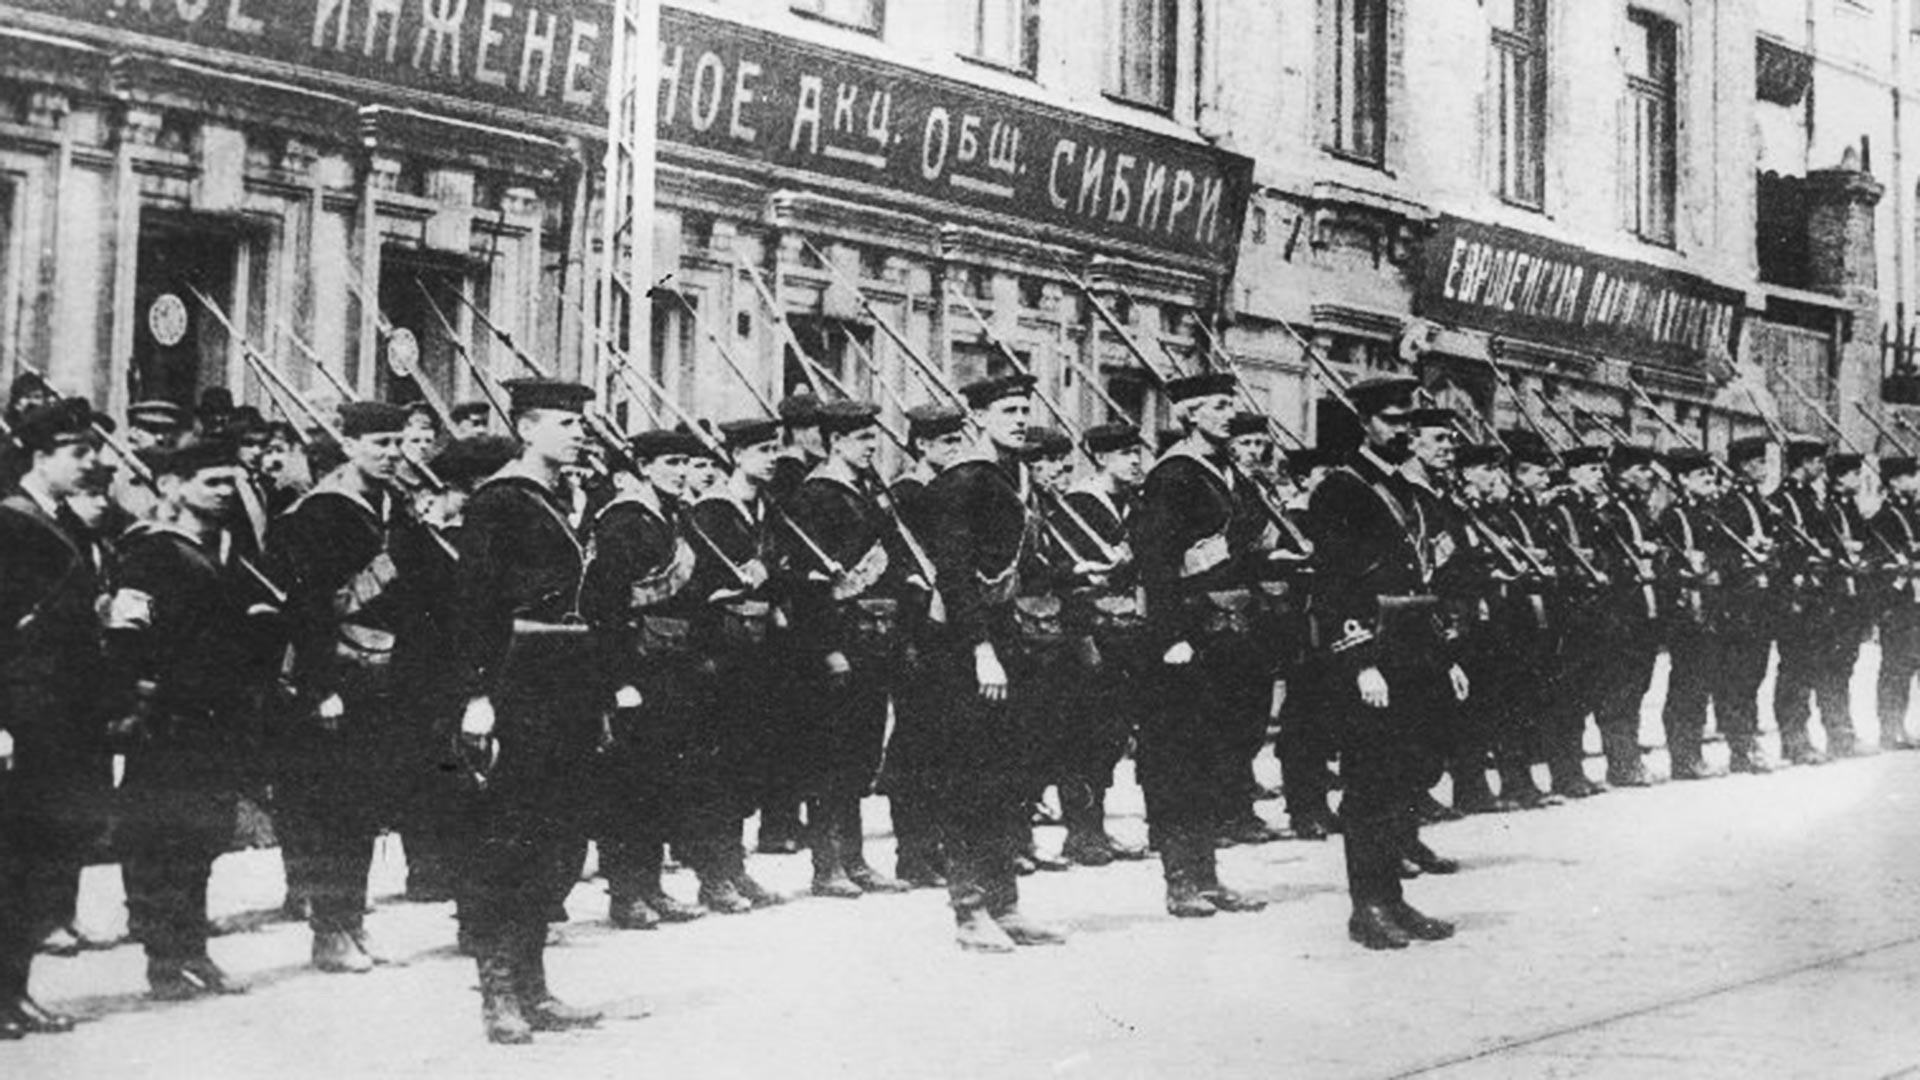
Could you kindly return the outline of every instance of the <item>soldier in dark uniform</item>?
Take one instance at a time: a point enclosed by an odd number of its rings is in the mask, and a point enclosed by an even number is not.
[[[101,617],[97,612],[106,572],[102,552],[66,503],[87,488],[99,458],[93,423],[101,420],[83,398],[35,405],[12,415],[10,448],[24,469],[0,504],[0,662],[0,1040],[71,1030],[73,1019],[41,1007],[30,994],[29,975],[36,947],[49,932],[72,917],[72,889],[97,810],[91,798],[105,760],[101,738],[102,700]],[[116,626],[145,616],[118,603],[108,612]]]
[[[1498,445],[1475,444],[1461,447],[1455,457],[1460,473],[1460,514],[1469,522],[1466,543],[1480,554],[1480,572],[1471,601],[1474,616],[1461,644],[1464,663],[1477,690],[1462,726],[1470,734],[1455,772],[1454,807],[1465,813],[1503,812],[1540,806],[1544,800],[1530,773],[1537,743],[1536,722],[1544,664],[1544,647],[1550,633],[1544,555],[1526,532],[1524,521],[1512,512],[1506,451]],[[1497,797],[1487,784],[1483,765],[1489,752],[1498,768],[1502,786]]]
[[[775,696],[778,690],[770,652],[772,636],[785,617],[782,574],[771,505],[766,495],[779,457],[779,424],[764,419],[721,423],[719,430],[734,467],[727,478],[688,509],[689,531],[697,562],[688,591],[703,603],[695,620],[695,640],[714,666],[711,722],[714,726],[715,772],[723,786],[710,840],[719,873],[726,875],[734,891],[754,909],[777,905],[786,898],[765,888],[747,872],[740,825],[761,803],[769,781],[784,764],[792,743],[787,713]],[[741,910],[737,903],[702,885],[702,903],[714,911]]]
[[[1329,804],[1334,779],[1327,766],[1336,758],[1339,739],[1334,702],[1344,697],[1339,688],[1330,686],[1326,651],[1314,641],[1314,621],[1308,617],[1305,629],[1307,640],[1286,677],[1286,692],[1281,705],[1275,749],[1281,768],[1284,799],[1290,827],[1295,839],[1321,841],[1339,830],[1339,821]],[[1294,491],[1285,507],[1305,529],[1304,516],[1314,490],[1327,473],[1334,456],[1318,447],[1288,451],[1285,469]],[[1312,561],[1304,568],[1311,573]]]
[[[420,528],[397,484],[407,410],[380,402],[348,402],[338,409],[346,463],[324,477],[273,527],[272,562],[290,591],[287,613],[294,641],[293,681],[297,695],[280,735],[281,772],[276,794],[285,840],[307,861],[313,966],[325,972],[364,973],[382,958],[367,940],[363,919],[376,836],[397,816],[405,779],[396,768],[404,761],[400,688],[393,682],[391,662],[397,632],[408,620],[401,580],[413,570],[399,560],[422,549],[403,535]]]
[[[1100,665],[1079,696],[1066,704],[1081,735],[1056,780],[1067,832],[1061,856],[1082,866],[1103,866],[1117,860],[1136,861],[1149,857],[1144,847],[1119,841],[1106,830],[1106,797],[1115,769],[1126,752],[1138,716],[1145,645],[1145,613],[1130,541],[1130,522],[1134,501],[1145,477],[1145,447],[1138,429],[1128,424],[1107,424],[1086,429],[1081,440],[1096,470],[1060,496],[1060,511],[1054,517],[1059,535],[1071,544],[1078,562],[1106,568],[1067,595],[1067,623],[1089,633]]]
[[[929,622],[920,646],[920,665],[909,691],[919,699],[911,708],[929,742],[918,762],[936,795],[959,945],[971,951],[1007,952],[1017,945],[1059,945],[1065,936],[1020,912],[1015,860],[1017,831],[1039,773],[1027,752],[1047,694],[1038,682],[1043,651],[1057,647],[1065,632],[1057,603],[1023,601],[1023,576],[1035,574],[1036,531],[1040,529],[1025,452],[1034,380],[1016,375],[981,379],[961,389],[983,438],[976,450],[937,477],[926,492],[930,549],[944,611]]]
[[[1045,790],[1080,744],[1082,732],[1066,720],[1074,716],[1071,707],[1100,664],[1087,627],[1070,625],[1064,609],[1064,597],[1097,573],[1092,565],[1078,562],[1070,542],[1060,530],[1060,498],[1072,471],[1073,441],[1058,429],[1035,425],[1029,429],[1023,459],[1027,463],[1036,533],[1030,559],[1021,577],[1017,607],[1045,629],[1045,642],[1031,642],[1026,656],[1033,674],[1028,680],[1028,703],[1041,714],[1056,717],[1051,724],[1022,726],[1025,742],[1011,753],[1032,778],[1028,800],[1035,812],[1015,817],[1015,870],[1023,876],[1042,870],[1057,872],[1069,869],[1072,863],[1039,850],[1033,829],[1036,819],[1046,821]]]
[[[861,802],[876,781],[884,749],[888,703],[903,660],[905,611],[917,601],[910,579],[917,575],[889,500],[871,471],[878,448],[878,408],[868,403],[840,401],[820,407],[819,425],[828,455],[795,492],[787,509],[795,525],[822,550],[817,554],[796,537],[788,558],[796,577],[793,635],[807,679],[794,706],[802,715],[810,748],[803,754],[814,895],[852,899],[870,892],[902,892],[908,887],[872,868],[865,857]],[[823,567],[821,554],[833,562]]]
[[[451,439],[458,440],[473,439],[488,435],[492,412],[490,405],[484,401],[466,401],[453,406],[450,411],[452,429],[448,434]]]
[[[167,1000],[240,990],[208,956],[206,890],[214,860],[231,842],[235,807],[254,745],[259,668],[254,658],[264,619],[278,617],[254,604],[257,586],[235,560],[223,525],[237,509],[238,460],[232,442],[217,439],[187,444],[153,459],[162,498],[153,521],[138,524],[122,539],[118,601],[147,614],[140,624],[114,632],[109,644],[114,663],[132,692],[114,732],[126,754],[119,835],[131,923],[146,949],[152,995]]]
[[[1365,441],[1346,467],[1332,471],[1313,494],[1308,516],[1318,557],[1313,604],[1340,679],[1350,688],[1342,705],[1344,798],[1341,809],[1351,900],[1350,938],[1370,949],[1405,948],[1411,938],[1435,940],[1452,936],[1454,926],[1416,911],[1403,897],[1400,870],[1403,857],[1433,857],[1419,841],[1417,808],[1427,779],[1418,732],[1468,697],[1467,677],[1453,660],[1432,580],[1453,555],[1451,535],[1440,530],[1437,512],[1400,470],[1409,455],[1407,421],[1416,380],[1396,376],[1377,376],[1356,382],[1347,392],[1361,419]]]
[[[395,633],[392,682],[401,696],[396,703],[397,737],[405,743],[397,755],[405,774],[399,822],[407,866],[405,898],[419,902],[441,902],[454,897],[453,822],[445,789],[458,764],[451,760],[453,729],[464,700],[452,672],[456,669],[449,618],[458,566],[457,544],[466,502],[478,485],[518,455],[518,444],[506,436],[487,435],[451,442],[432,458],[431,468],[445,487],[428,494],[419,505],[420,527],[397,533],[395,562],[409,571],[394,584],[401,594],[393,605],[401,622]]]
[[[825,457],[819,419],[821,402],[814,394],[802,391],[782,400],[776,410],[787,439],[787,451],[776,461],[773,479],[765,493],[771,505],[784,508]],[[783,754],[767,777],[761,797],[757,850],[768,855],[798,852],[803,839],[801,781],[797,754]],[[809,650],[789,629],[773,635],[769,651],[770,669],[780,689],[776,699],[790,705],[807,694],[813,673],[806,669]],[[802,721],[789,707],[778,721],[787,732],[797,730]]]
[[[693,826],[694,817],[718,813],[719,794],[710,710],[713,668],[694,636],[694,619],[701,605],[690,589],[697,556],[682,527],[680,500],[691,458],[702,448],[693,434],[659,429],[636,435],[629,446],[636,473],[624,479],[623,489],[594,516],[589,533],[590,559],[582,593],[582,612],[595,629],[619,705],[613,714],[596,797],[596,837],[609,887],[611,920],[619,927],[646,929],[663,920],[684,923],[705,913],[668,895],[661,884],[667,842],[699,873],[702,889],[727,909],[743,902],[722,865],[713,828],[702,837]]]
[[[1836,617],[1836,600],[1847,581],[1845,559],[1826,509],[1826,445],[1815,439],[1795,438],[1786,445],[1783,456],[1784,480],[1772,499],[1779,525],[1781,573],[1786,587],[1785,616],[1776,629],[1777,666],[1774,703],[1783,760],[1795,765],[1823,764],[1830,757],[1816,749],[1809,738],[1810,699],[1817,699],[1823,721],[1828,727],[1830,747],[1850,741],[1848,681],[1857,640],[1845,641]]]
[[[921,747],[914,741],[930,722],[907,714],[921,698],[908,692],[895,695],[896,732],[889,746],[880,788],[889,800],[896,843],[896,877],[915,888],[946,888],[946,856],[940,841],[937,809],[915,757]],[[908,442],[915,465],[894,480],[889,490],[903,522],[916,537],[932,534],[925,491],[935,478],[969,450],[966,412],[954,406],[932,404],[908,409]],[[930,603],[913,610],[908,619],[909,641],[918,641],[932,612]],[[916,655],[909,665],[909,680],[917,660]]]
[[[1474,557],[1457,559],[1435,575],[1435,590],[1451,608],[1445,621],[1464,635],[1477,619],[1477,606],[1488,588],[1489,570],[1503,561],[1501,554],[1474,525],[1456,497],[1456,455],[1460,442],[1460,420],[1451,409],[1431,405],[1414,409],[1408,416],[1411,456],[1401,469],[1435,513],[1434,527]],[[1443,776],[1452,776],[1452,794],[1456,800],[1464,796],[1470,803],[1488,790],[1486,780],[1488,738],[1476,705],[1440,713],[1441,721],[1423,729],[1429,756],[1429,781],[1418,805],[1423,822],[1457,820],[1464,812],[1439,801],[1432,792]],[[1455,652],[1465,654],[1464,643]]]
[[[1873,535],[1859,503],[1866,460],[1857,452],[1831,454],[1827,465],[1828,489],[1824,507],[1824,531],[1830,538],[1836,562],[1828,578],[1830,618],[1826,660],[1820,664],[1814,682],[1826,736],[1826,754],[1833,759],[1873,754],[1873,748],[1857,739],[1851,715],[1849,686],[1862,644],[1871,631],[1874,619],[1873,574],[1868,557],[1868,544]]]
[[[1714,527],[1719,539],[1709,538],[1710,559],[1720,576],[1713,640],[1714,654],[1707,665],[1716,719],[1729,744],[1732,772],[1764,775],[1773,768],[1759,740],[1758,696],[1771,659],[1773,637],[1783,617],[1783,586],[1776,562],[1778,547],[1773,509],[1759,489],[1767,470],[1765,436],[1733,440],[1726,454],[1734,478],[1715,502],[1715,515],[1726,528]]]
[[[29,412],[60,400],[58,395],[38,373],[23,370],[12,382],[5,408],[0,417],[8,431],[15,429]],[[0,491],[11,491],[31,465],[31,453],[19,445],[16,439],[0,440]]]
[[[476,953],[488,1037],[499,1043],[527,1043],[533,1031],[594,1023],[599,1014],[560,1004],[545,986],[544,956],[547,917],[577,877],[587,828],[582,793],[601,734],[601,718],[614,703],[602,666],[596,662],[580,610],[586,554],[582,540],[568,523],[561,470],[579,459],[586,441],[580,411],[592,392],[578,384],[520,379],[508,384],[520,455],[480,487],[466,505],[451,615],[458,672],[466,696],[459,729],[473,756],[474,791],[465,792],[460,812],[458,915]]]
[[[1222,792],[1227,803],[1217,839],[1220,846],[1267,843],[1285,835],[1260,818],[1255,804],[1280,792],[1263,789],[1254,773],[1254,762],[1268,741],[1268,729],[1277,719],[1276,704],[1282,679],[1294,668],[1305,643],[1304,608],[1304,576],[1311,544],[1281,508],[1278,484],[1279,462],[1271,428],[1263,415],[1239,411],[1229,423],[1229,449],[1248,513],[1253,514],[1255,531],[1247,563],[1254,593],[1253,634],[1267,648],[1269,672],[1225,691],[1239,695],[1238,713],[1244,724],[1237,753],[1245,762],[1242,792]]]
[[[1664,550],[1655,532],[1649,502],[1655,482],[1654,467],[1658,454],[1649,447],[1621,444],[1610,452],[1611,488],[1596,508],[1603,539],[1599,555],[1613,582],[1603,609],[1602,637],[1590,643],[1599,656],[1593,714],[1607,760],[1607,783],[1614,787],[1645,787],[1655,782],[1644,763],[1638,737],[1642,701],[1650,684],[1661,643],[1662,620],[1666,612],[1658,562]]]
[[[1542,508],[1545,519],[1569,557],[1593,568],[1594,573],[1568,587],[1563,596],[1560,648],[1552,670],[1550,707],[1543,724],[1543,752],[1549,768],[1552,794],[1576,800],[1603,793],[1608,788],[1586,776],[1584,740],[1588,719],[1606,689],[1607,661],[1604,645],[1614,623],[1615,596],[1623,587],[1614,578],[1615,562],[1603,557],[1603,547],[1611,550],[1615,544],[1610,527],[1599,513],[1607,498],[1606,466],[1609,450],[1605,446],[1587,445],[1571,447],[1561,454],[1568,486]],[[1637,596],[1637,586],[1625,586]]]
[[[1913,678],[1920,670],[1920,568],[1915,567],[1920,561],[1920,461],[1906,455],[1881,459],[1881,474],[1887,493],[1883,506],[1870,525],[1881,539],[1888,581],[1880,602],[1881,666],[1877,687],[1879,742],[1883,749],[1914,749],[1920,746],[1908,732],[1906,720]]]
[[[1185,435],[1162,456],[1146,477],[1134,526],[1134,548],[1147,598],[1149,670],[1137,758],[1152,843],[1162,861],[1168,912],[1178,917],[1206,917],[1221,911],[1256,911],[1265,905],[1219,883],[1214,840],[1220,822],[1246,791],[1244,686],[1271,683],[1272,662],[1252,635],[1254,566],[1265,555],[1252,550],[1263,520],[1253,508],[1229,457],[1230,425],[1235,411],[1234,378],[1222,374],[1180,378],[1166,386]]]
[[[1564,597],[1569,576],[1577,580],[1583,571],[1552,546],[1553,533],[1537,496],[1546,487],[1553,458],[1543,440],[1531,432],[1503,433],[1509,472],[1502,474],[1503,491],[1488,509],[1489,524],[1521,553],[1530,572],[1517,581],[1508,595],[1509,632],[1501,638],[1507,653],[1495,670],[1484,669],[1491,683],[1474,696],[1492,711],[1496,762],[1500,778],[1499,800],[1518,809],[1536,809],[1562,802],[1538,788],[1532,766],[1542,755],[1545,719],[1550,713],[1555,656],[1563,640]]]
[[[1669,609],[1665,634],[1670,660],[1669,684],[1662,718],[1670,760],[1669,776],[1677,780],[1700,780],[1719,775],[1704,759],[1702,748],[1708,702],[1712,696],[1712,668],[1718,657],[1716,634],[1720,628],[1723,570],[1738,571],[1728,564],[1724,537],[1716,531],[1713,502],[1717,487],[1713,459],[1705,452],[1684,447],[1667,454],[1667,468],[1679,491],[1657,521],[1655,530],[1667,550]]]

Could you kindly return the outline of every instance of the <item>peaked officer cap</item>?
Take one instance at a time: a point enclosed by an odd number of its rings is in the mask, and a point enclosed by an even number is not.
[[[191,419],[187,409],[173,402],[160,399],[151,399],[134,403],[127,408],[127,419],[130,426],[146,431],[160,433],[172,433],[188,427]]]

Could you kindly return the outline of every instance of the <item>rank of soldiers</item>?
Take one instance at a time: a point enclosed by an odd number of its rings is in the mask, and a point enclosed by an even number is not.
[[[1275,727],[1292,837],[1344,836],[1353,941],[1375,950],[1449,937],[1455,928],[1407,903],[1405,880],[1459,869],[1419,837],[1437,816],[1532,809],[1653,782],[1637,739],[1640,704],[1662,647],[1673,660],[1664,718],[1672,778],[1714,776],[1702,748],[1710,707],[1736,772],[1767,773],[1756,698],[1776,649],[1780,756],[1797,765],[1858,753],[1846,696],[1858,646],[1877,625],[1882,647],[1879,745],[1910,748],[1903,721],[1920,655],[1920,471],[1911,457],[1863,458],[1806,438],[1741,438],[1724,454],[1549,439],[1543,427],[1463,437],[1468,418],[1423,403],[1417,380],[1386,374],[1332,387],[1359,425],[1359,445],[1336,454],[1294,446],[1225,370],[1165,379],[1176,427],[1155,448],[1125,423],[1079,429],[1020,371],[954,387],[892,428],[877,406],[838,393],[798,394],[759,415],[713,424],[682,414],[632,436],[617,435],[586,387],[539,377],[506,383],[497,406],[346,402],[286,424],[212,394],[199,410],[141,401],[117,424],[28,374],[12,390],[0,545],[0,1039],[72,1028],[28,993],[35,951],[72,951],[79,870],[109,821],[153,995],[171,1000],[244,990],[207,956],[206,883],[243,797],[268,806],[286,867],[289,909],[309,922],[316,969],[359,974],[383,961],[363,922],[376,836],[402,833],[413,899],[456,900],[462,949],[477,960],[486,1035],[505,1044],[599,1019],[549,990],[543,951],[593,844],[617,926],[634,930],[783,903],[748,872],[747,822],[759,853],[809,852],[814,896],[840,899],[944,887],[962,949],[999,954],[1067,940],[1019,906],[1022,873],[1150,857],[1107,832],[1105,801],[1118,762],[1132,753],[1172,916],[1257,912],[1264,903],[1221,882],[1215,850],[1289,836],[1262,821],[1251,765]],[[897,841],[891,875],[871,861],[862,803],[883,793]],[[1032,813],[1052,787],[1067,835],[1057,857],[1035,846]],[[662,888],[668,850],[699,879],[692,905]],[[1589,717],[1605,754],[1604,784],[1585,769]],[[890,484],[875,471],[890,440],[908,464]],[[1430,796],[1445,774],[1453,806]]]

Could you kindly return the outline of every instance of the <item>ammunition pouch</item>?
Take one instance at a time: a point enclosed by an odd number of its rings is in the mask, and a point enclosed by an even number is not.
[[[1092,593],[1082,600],[1082,614],[1088,629],[1094,634],[1105,637],[1116,637],[1137,634],[1144,630],[1146,623],[1145,608],[1137,593]]]
[[[643,658],[658,659],[684,657],[692,652],[692,623],[689,619],[646,615],[641,615],[634,623],[636,652]]]
[[[763,646],[768,638],[773,624],[773,607],[768,602],[760,600],[739,600],[719,606],[716,610],[719,640],[724,646],[737,649],[754,649]]]
[[[899,600],[882,598],[857,599],[844,607],[852,645],[863,655],[874,656],[886,654],[894,649],[900,636],[902,610]]]
[[[573,670],[590,656],[590,631],[583,622],[547,622],[516,617],[506,654],[500,666],[500,679],[505,680],[524,679],[535,682],[550,682],[564,672]]]
[[[1067,639],[1067,630],[1063,616],[1064,604],[1060,597],[1047,594],[1014,597],[1013,608],[1019,640],[1029,649],[1050,648]]]
[[[1440,598],[1430,594],[1381,595],[1376,598],[1378,617],[1375,639],[1381,643],[1426,647],[1438,645],[1448,637]]]
[[[1208,637],[1243,636],[1251,632],[1254,612],[1254,593],[1249,589],[1206,591],[1193,601],[1199,607],[1198,618],[1199,633]]]

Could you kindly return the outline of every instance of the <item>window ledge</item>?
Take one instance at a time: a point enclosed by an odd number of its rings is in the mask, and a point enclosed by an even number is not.
[[[1028,81],[1037,81],[1036,71],[963,51],[956,51],[954,55],[965,63]]]
[[[802,8],[789,7],[789,13],[794,16],[814,22],[859,33],[876,38],[882,37],[884,25],[874,25],[870,26],[837,18],[832,16]]]

